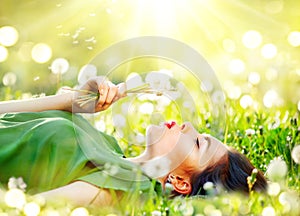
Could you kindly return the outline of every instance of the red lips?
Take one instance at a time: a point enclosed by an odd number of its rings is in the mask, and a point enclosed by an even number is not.
[[[166,126],[170,129],[177,124],[176,123],[175,121],[170,121],[172,122],[166,122],[165,125]]]

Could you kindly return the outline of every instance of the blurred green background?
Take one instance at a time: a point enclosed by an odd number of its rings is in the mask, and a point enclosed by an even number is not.
[[[181,41],[192,47],[202,54],[215,71],[227,97],[245,109],[249,107],[260,108],[274,108],[286,106],[300,107],[300,21],[300,1],[290,0],[254,0],[250,1],[242,0],[134,0],[64,0],[0,0],[0,98],[9,99],[6,91],[36,94],[54,94],[61,85],[76,86],[78,73],[83,66],[89,63],[103,50],[120,41],[141,36],[165,36]],[[173,71],[178,69],[178,65],[146,60],[129,62],[126,66],[117,68],[116,73],[121,75],[133,72],[146,72],[152,70],[167,69]],[[66,72],[60,75],[54,74],[51,70],[51,65],[58,57],[67,60],[68,66]]]

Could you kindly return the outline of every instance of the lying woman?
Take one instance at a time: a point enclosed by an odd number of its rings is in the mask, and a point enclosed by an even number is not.
[[[81,205],[93,204],[98,205],[110,204],[112,200],[111,195],[112,190],[118,194],[135,191],[149,191],[153,186],[153,178],[163,186],[169,182],[173,187],[173,195],[192,196],[206,194],[203,186],[206,182],[210,182],[226,191],[249,192],[247,177],[251,175],[254,167],[245,156],[228,147],[212,136],[198,133],[190,123],[179,125],[173,122],[158,126],[152,125],[147,128],[146,135],[146,149],[140,156],[126,159],[114,138],[97,130],[86,120],[77,113],[90,112],[97,112],[105,110],[114,102],[126,95],[122,89],[124,84],[115,85],[108,81],[104,81],[100,76],[89,80],[81,89],[100,93],[99,100],[88,106],[80,107],[77,102],[79,92],[70,92],[57,95],[25,100],[4,102],[0,103],[0,146],[0,184],[6,185],[10,177],[22,177],[27,185],[27,192],[33,194],[39,194],[48,199],[63,197]],[[252,190],[259,191],[266,191],[266,181],[262,173],[258,172]],[[163,171],[159,170],[159,166],[164,167]]]

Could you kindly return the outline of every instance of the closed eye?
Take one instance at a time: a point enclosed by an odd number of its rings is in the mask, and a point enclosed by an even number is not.
[[[196,142],[196,144],[198,148],[200,148],[199,139],[197,137]]]

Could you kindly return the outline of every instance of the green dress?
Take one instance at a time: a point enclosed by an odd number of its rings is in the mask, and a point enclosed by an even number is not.
[[[123,154],[115,139],[108,135],[97,130],[85,119],[79,115],[61,111],[44,111],[46,112],[10,113],[0,115],[0,184],[6,185],[10,177],[22,177],[27,186],[27,193],[36,193],[53,189],[70,183],[77,180],[84,181],[100,187],[126,191],[139,190],[145,191],[152,187],[151,180],[142,173],[137,165],[123,159]]]

